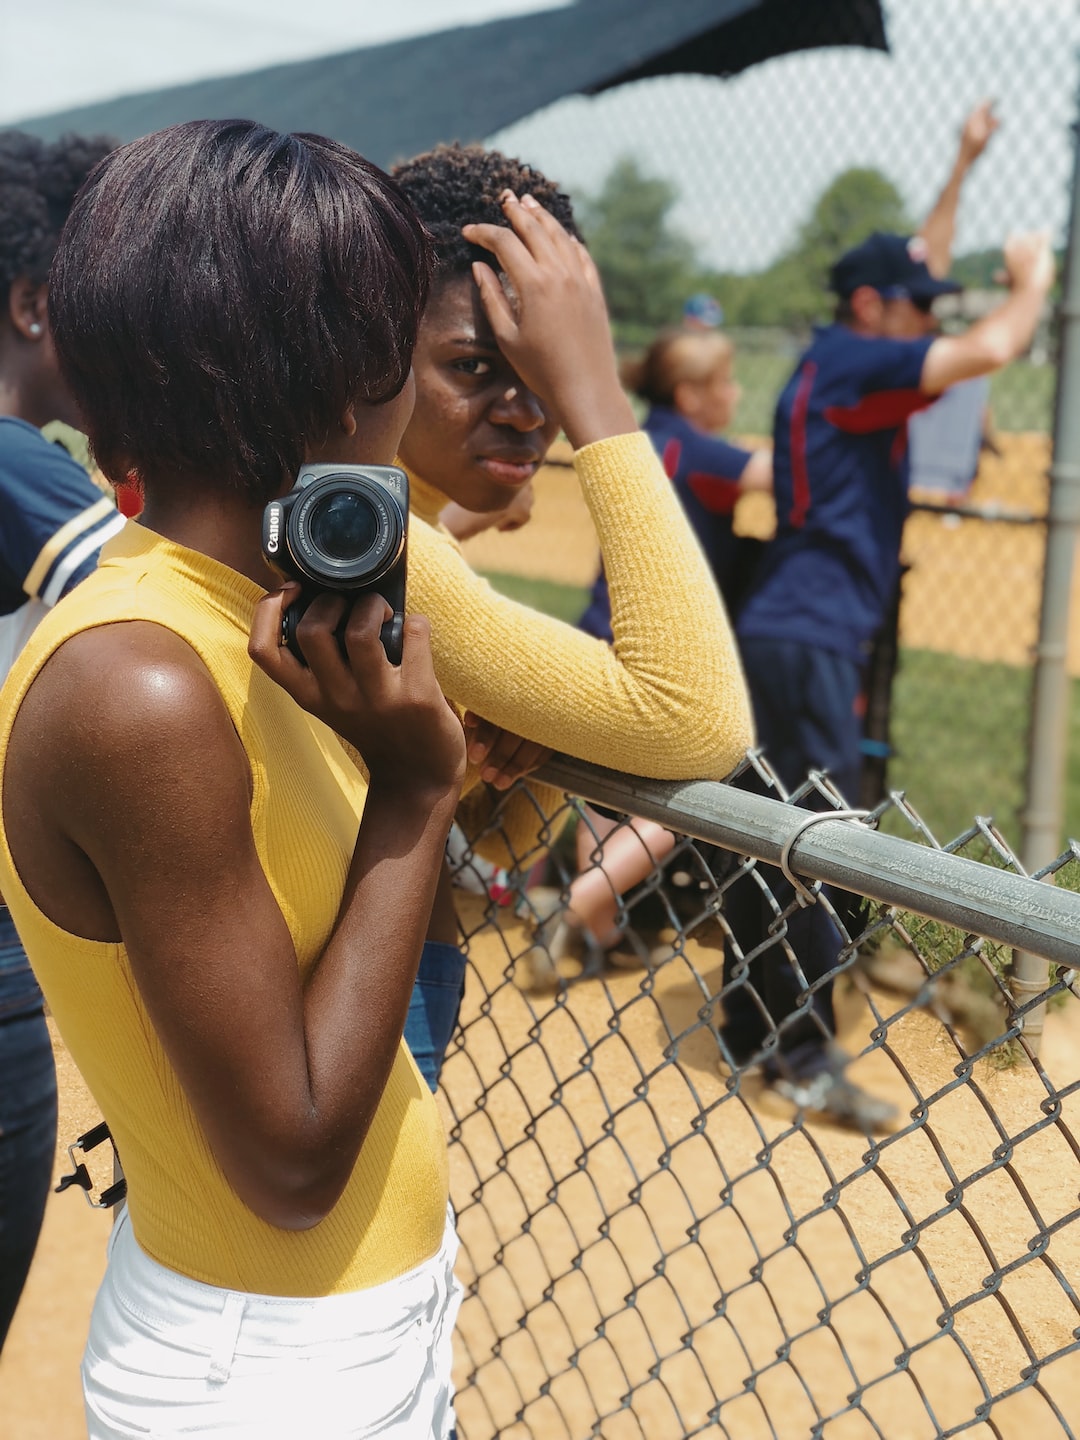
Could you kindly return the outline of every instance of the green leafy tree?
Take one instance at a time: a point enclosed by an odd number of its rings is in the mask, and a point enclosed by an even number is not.
[[[711,277],[712,288],[724,306],[728,324],[743,326],[802,326],[827,317],[833,305],[828,288],[829,269],[837,258],[876,230],[909,233],[913,228],[906,214],[903,200],[893,182],[876,169],[854,168],[841,173],[822,193],[799,230],[793,247],[765,270],[751,275],[722,275]]]
[[[915,228],[907,217],[903,200],[895,185],[877,169],[853,167],[839,175],[820,196],[810,216],[801,228],[792,256],[798,260],[808,280],[822,288],[827,286],[829,269],[838,257],[876,231],[908,234]]]
[[[670,225],[669,215],[678,193],[669,182],[646,175],[632,158],[624,157],[615,164],[598,195],[579,206],[582,228],[603,280],[613,324],[619,337],[632,340],[655,329],[678,321],[687,296],[700,287],[701,275],[692,244]]]
[[[852,168],[837,176],[819,196],[790,249],[765,270],[750,274],[716,273],[703,268],[690,241],[671,225],[670,214],[679,194],[668,181],[646,175],[634,159],[626,156],[616,163],[598,194],[579,207],[583,229],[601,273],[616,334],[625,343],[640,343],[662,326],[678,323],[687,296],[704,289],[721,301],[728,326],[804,326],[827,317],[833,306],[828,287],[828,271],[836,258],[876,230],[908,233],[913,229],[899,191],[888,177],[873,168]]]

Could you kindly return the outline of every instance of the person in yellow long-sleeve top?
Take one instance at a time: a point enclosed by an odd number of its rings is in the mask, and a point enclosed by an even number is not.
[[[640,431],[619,385],[611,337],[598,281],[592,306],[552,286],[543,356],[521,343],[533,298],[501,284],[526,236],[536,233],[546,255],[560,235],[574,235],[572,250],[583,255],[568,197],[541,173],[494,150],[445,145],[396,167],[394,175],[434,238],[438,268],[414,358],[418,402],[399,451],[413,492],[408,603],[431,617],[435,670],[448,696],[466,711],[470,746],[466,804],[478,811],[486,802],[481,780],[503,785],[546,747],[624,771],[661,779],[723,778],[753,740],[747,696],[731,632],[710,570],[648,437]],[[437,518],[448,499],[473,512],[499,511],[533,476],[561,427],[574,447],[574,465],[599,536],[612,599],[612,645],[500,595],[472,571]],[[412,1050],[432,1086],[454,1026],[464,970],[452,910],[438,906],[405,1031]]]

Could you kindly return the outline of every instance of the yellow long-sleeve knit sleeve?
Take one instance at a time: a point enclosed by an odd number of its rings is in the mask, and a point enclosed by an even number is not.
[[[470,568],[451,538],[414,516],[410,532],[408,609],[430,617],[436,674],[450,699],[500,727],[577,758],[657,779],[723,778],[752,741],[750,707],[731,630],[708,566],[647,436],[637,432],[599,441],[575,453],[574,464],[599,537],[608,579],[614,640],[611,646],[498,594]]]

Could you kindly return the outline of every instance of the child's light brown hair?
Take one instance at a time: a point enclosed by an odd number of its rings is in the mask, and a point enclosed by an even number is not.
[[[670,329],[659,334],[642,356],[623,362],[620,368],[622,380],[626,388],[651,405],[673,405],[676,388],[683,381],[700,382],[706,380],[723,364],[731,364],[735,350],[730,340],[718,333]]]

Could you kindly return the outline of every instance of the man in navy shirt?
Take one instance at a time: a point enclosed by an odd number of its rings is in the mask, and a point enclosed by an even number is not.
[[[811,769],[824,769],[849,801],[857,798],[861,733],[858,711],[863,663],[898,583],[900,542],[907,509],[906,419],[954,383],[995,370],[1022,354],[1031,342],[1053,277],[1053,259],[1044,234],[1013,238],[1004,249],[1011,293],[1000,307],[959,336],[938,336],[931,308],[936,297],[959,288],[932,271],[927,238],[876,234],[838,260],[831,275],[838,302],[836,323],[818,330],[777,403],[774,434],[774,482],[778,530],[738,619],[737,630],[764,754],[788,791],[797,787]],[[775,941],[751,960],[747,977],[771,1016],[768,1024],[743,978],[736,951],[729,945],[725,968],[725,1010],[724,1041],[736,1064],[765,1056],[766,1078],[795,1104],[865,1128],[884,1124],[890,1110],[845,1079],[843,1058],[835,1049],[830,975],[841,948],[840,934],[819,904],[788,917],[785,945]],[[762,904],[760,890],[751,880],[731,888],[727,920],[743,957],[763,946],[776,913]],[[781,905],[789,903],[792,887],[771,869],[766,876]]]

